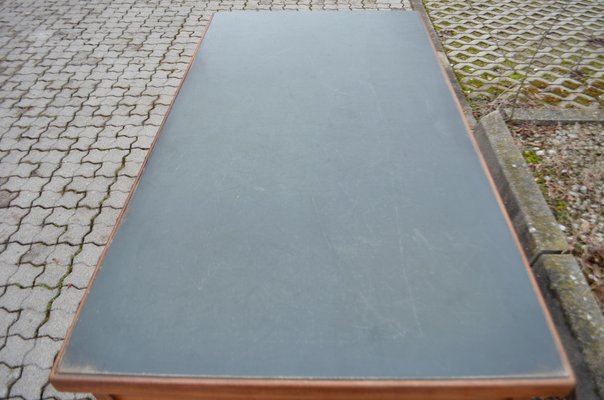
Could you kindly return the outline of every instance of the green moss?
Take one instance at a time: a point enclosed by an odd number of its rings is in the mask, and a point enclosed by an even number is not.
[[[477,79],[470,79],[468,82],[468,84],[476,88],[479,88],[483,86],[484,84],[484,83]]]
[[[597,61],[593,61],[588,64],[591,66],[592,66],[597,69],[601,69],[604,68],[604,64],[596,62]]]
[[[540,89],[543,89],[547,87],[548,85],[548,83],[541,80],[536,79],[530,82],[531,84],[532,85]]]
[[[492,86],[486,91],[496,97],[497,96],[498,96],[504,91],[496,87]]]
[[[602,94],[602,91],[601,91],[594,87],[590,87],[584,90],[584,94],[588,95],[589,96],[597,98],[598,97]]]
[[[537,155],[535,151],[531,150],[527,150],[523,151],[524,160],[529,164],[536,164],[540,162],[541,158]]]
[[[561,101],[562,100],[558,98],[553,96],[548,95],[544,95],[542,100],[546,103],[552,105],[558,105]]]
[[[585,106],[588,106],[592,104],[593,102],[593,100],[581,96],[577,96],[574,101],[581,104]]]
[[[561,223],[568,223],[570,220],[567,203],[563,200],[559,199],[552,204],[552,208],[555,216],[557,220]]]
[[[551,92],[561,97],[567,97],[570,93],[567,91],[561,88],[557,87],[551,89]]]
[[[572,90],[576,89],[582,85],[575,83],[577,82],[571,81],[565,81],[561,84],[564,86]]]
[[[509,59],[505,59],[502,63],[504,65],[510,68],[513,68],[518,64]]]

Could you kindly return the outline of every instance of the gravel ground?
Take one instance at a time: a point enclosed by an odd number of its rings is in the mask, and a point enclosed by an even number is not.
[[[530,168],[561,228],[566,234],[570,251],[576,256],[589,283],[604,313],[604,124],[584,124],[540,126],[528,124],[515,125],[510,128],[517,143],[520,147]]]

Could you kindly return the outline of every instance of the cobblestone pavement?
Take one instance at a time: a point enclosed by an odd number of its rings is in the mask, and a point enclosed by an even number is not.
[[[521,99],[522,106],[596,108],[604,106],[604,3],[600,0],[552,1],[534,0],[424,0],[425,6],[440,37],[446,52],[466,95],[477,111],[491,103],[499,104],[513,101],[519,86],[523,87]]]
[[[410,9],[406,0],[222,0],[218,1],[162,0],[138,1],[2,0],[0,7],[0,398],[20,399],[85,398],[91,396],[59,393],[47,382],[50,368],[89,281],[94,268],[137,174],[199,39],[212,13],[237,9],[303,10],[340,9]]]

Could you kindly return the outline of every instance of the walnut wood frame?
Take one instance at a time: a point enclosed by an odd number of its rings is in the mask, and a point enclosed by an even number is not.
[[[130,375],[87,374],[60,373],[59,366],[80,313],[109,247],[119,227],[125,212],[140,181],[143,172],[176,99],[200,48],[211,22],[211,18],[196,46],[196,48],[169,108],[164,117],[112,232],[97,264],[89,286],[80,304],[50,373],[50,381],[57,390],[75,392],[92,392],[98,400],[143,399],[163,399],[167,397],[181,399],[252,400],[274,400],[278,399],[297,400],[326,399],[335,400],[398,399],[423,400],[427,398],[434,400],[449,399],[518,399],[536,396],[565,396],[573,390],[576,381],[566,354],[515,231],[484,159],[480,151],[466,115],[454,88],[438,55],[425,16],[418,13],[453,99],[460,113],[470,139],[518,249],[558,351],[568,377],[558,378],[466,379],[387,380],[281,379],[252,379]]]

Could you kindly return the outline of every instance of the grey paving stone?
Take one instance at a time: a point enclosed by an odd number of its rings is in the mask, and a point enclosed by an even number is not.
[[[26,178],[30,176],[32,171],[36,169],[36,164],[30,163],[21,163],[16,165],[12,164],[4,163],[0,163],[0,176],[17,176]]]
[[[107,207],[103,207],[100,213],[96,216],[95,220],[95,224],[100,224],[111,227],[114,226],[121,211],[118,209]]]
[[[95,266],[88,265],[80,263],[77,263],[72,266],[72,270],[70,274],[64,279],[63,286],[73,286],[80,289],[84,289],[88,287],[89,284],[95,269]]]
[[[52,250],[47,257],[46,262],[46,267],[62,266],[66,267],[70,264],[72,259],[79,251],[79,246],[73,246],[65,244],[59,244],[54,246]]]
[[[97,263],[105,247],[93,244],[84,244],[80,253],[77,254],[74,259],[74,265],[80,263],[90,266],[96,266]]]
[[[84,243],[94,243],[98,245],[105,245],[107,242],[113,230],[113,225],[108,226],[100,223],[95,223],[91,231],[86,235],[84,239]]]
[[[39,311],[28,309],[24,309],[20,311],[18,320],[13,324],[8,331],[8,335],[18,335],[25,339],[31,339],[35,337],[38,329],[44,321],[46,317],[46,311]]]
[[[6,243],[14,239],[12,239],[19,228],[20,227],[16,224],[10,224],[12,225],[6,224],[1,224],[0,227],[0,242]]]
[[[75,246],[81,244],[85,236],[90,230],[90,226],[83,225],[79,224],[72,224],[70,223],[65,231],[58,239],[59,243],[64,243]]]
[[[54,250],[54,246],[51,246],[39,243],[35,243],[27,247],[19,261],[21,263],[30,263],[36,265],[44,265],[48,257],[52,252]]]
[[[3,189],[6,190],[13,192],[20,191],[22,186],[27,182],[27,178],[15,176],[10,176],[7,181],[3,184]]]
[[[17,194],[11,200],[9,205],[19,207],[26,208],[31,207],[35,200],[36,200],[40,197],[40,193],[23,191],[14,194]]]
[[[118,171],[122,168],[122,164],[121,163],[117,163],[106,161],[104,162],[103,162],[101,167],[97,170],[95,175],[97,176],[108,177],[115,177]]]
[[[136,176],[121,175],[117,177],[115,183],[111,187],[111,191],[112,193],[116,191],[125,193],[129,193],[131,190],[135,181]]]
[[[129,193],[115,190],[110,193],[107,199],[103,202],[103,206],[111,207],[116,208],[123,208],[125,205],[126,200],[128,197]]]
[[[48,181],[44,187],[44,191],[50,191],[58,193],[63,193],[66,189],[67,185],[73,180],[70,178],[59,176],[55,176],[53,175]]]
[[[3,286],[7,285],[8,283],[9,278],[16,272],[18,268],[18,264],[10,264],[2,262],[0,262],[0,287]],[[0,293],[2,293],[1,290]]]
[[[37,236],[41,233],[42,229],[42,225],[33,225],[26,223],[22,223],[19,227],[10,237],[10,241],[19,243],[24,244],[34,243]]]
[[[63,225],[68,225],[70,218],[76,213],[75,209],[69,209],[60,207],[56,207],[51,210],[51,212],[48,216],[44,221],[46,224]]]
[[[23,361],[28,352],[32,350],[35,342],[33,339],[24,339],[18,336],[9,336],[4,347],[0,351],[0,364],[4,363],[10,366],[19,366],[23,365]]]
[[[69,163],[78,165],[83,162],[83,158],[88,154],[87,151],[84,151],[75,149],[71,149],[62,161],[64,163]],[[73,134],[78,135],[82,132],[77,131]],[[96,139],[96,134],[92,137]],[[83,136],[77,136],[79,138]]]
[[[77,204],[81,207],[96,208],[100,208],[103,204],[105,197],[107,197],[107,192],[95,191],[87,191],[82,198]]]
[[[8,389],[19,377],[19,368],[11,368],[4,364],[0,364],[0,398],[7,398],[8,394]]]
[[[47,286],[51,288],[57,288],[60,284],[61,280],[67,273],[69,269],[69,265],[47,265],[44,269],[43,273],[37,276],[35,280],[35,285],[42,285]]]
[[[66,230],[66,226],[57,226],[50,224],[45,224],[42,229],[40,233],[36,236],[35,240],[49,245],[57,243],[58,239]]]
[[[0,337],[7,336],[9,331],[9,327],[19,318],[19,311],[13,311],[13,312],[0,308]]]
[[[104,158],[106,152],[98,149],[94,149],[89,150],[89,151],[82,159],[83,162],[89,162],[98,164],[103,162],[103,158]]]
[[[18,165],[20,162],[28,153],[27,151],[15,150],[10,150],[6,156],[2,158],[2,162],[3,164],[7,164]],[[2,139],[6,139],[6,134]]]
[[[85,193],[65,192],[54,202],[53,206],[55,207],[76,208],[80,203],[85,196]]]
[[[48,321],[42,325],[38,333],[42,336],[47,335],[54,338],[64,338],[74,316],[74,313],[70,313],[59,309],[51,310]]]
[[[96,208],[90,208],[80,207],[75,209],[75,213],[70,218],[68,222],[71,224],[77,224],[85,226],[89,226],[94,218],[98,213],[100,211]]]
[[[75,142],[71,148],[72,150],[76,150],[87,151],[92,147],[95,142],[95,139],[90,137],[79,137],[76,142]]]
[[[6,190],[0,190],[0,208],[4,208],[9,206],[11,204],[12,200],[18,196],[18,193],[10,192]]]
[[[80,396],[74,393],[70,393],[58,392],[50,383],[44,387],[43,392],[43,399],[54,400],[66,400],[83,399],[87,398],[86,395]],[[88,395],[90,399],[93,396]]]
[[[137,148],[145,150],[147,150],[150,148],[154,141],[154,137],[146,136],[141,136],[136,139],[132,146],[133,148]]]
[[[106,126],[98,133],[97,138],[97,140],[103,138],[114,139],[120,136],[120,132],[121,132],[126,128],[124,127],[114,127]],[[90,150],[102,151],[102,149],[96,148],[93,146],[93,147],[94,148]]]
[[[127,149],[114,149],[110,151],[106,151],[102,152],[104,153],[103,161],[107,161],[117,163],[122,163],[127,155],[129,154],[129,150]]]
[[[29,287],[33,286],[35,280],[38,276],[42,274],[44,270],[43,267],[24,263],[19,265],[16,271],[8,280],[8,284],[12,284],[17,285],[24,287]]]
[[[53,361],[61,346],[62,342],[61,340],[54,340],[48,337],[36,338],[33,349],[27,354],[24,360],[24,364],[27,365],[32,364],[43,369],[51,369]]]
[[[7,207],[5,208],[0,208],[0,228],[1,230],[3,225],[19,225],[23,218],[30,210],[16,207]]]
[[[60,292],[59,296],[55,299],[52,305],[52,310],[61,310],[70,313],[75,313],[80,302],[84,294],[85,290],[81,289],[72,286],[70,287],[63,287]]]
[[[23,369],[20,377],[14,384],[11,389],[11,396],[19,396],[25,399],[36,399],[41,397],[42,387],[48,380],[50,370],[40,368],[34,365],[26,365]]]
[[[58,290],[54,289],[50,289],[42,286],[38,286],[31,289],[29,295],[25,298],[21,304],[21,308],[28,309],[41,312],[45,312],[49,303],[53,298],[57,296]]]
[[[42,207],[48,209],[54,207],[62,196],[62,194],[60,193],[48,191],[44,191],[32,202],[33,206]]]
[[[66,185],[66,190],[78,192],[85,192],[93,180],[93,178],[89,178],[81,176],[76,176]]]
[[[113,177],[108,177],[98,176],[94,178],[93,178],[87,188],[88,191],[93,191],[107,193],[111,184],[113,183],[114,179]]]
[[[21,222],[22,224],[37,225],[41,225],[45,219],[52,211],[52,210],[39,207],[32,207],[26,215],[22,218]]]
[[[51,178],[54,174],[54,173],[59,167],[57,164],[48,162],[43,162],[39,163],[37,168],[32,172],[32,175],[45,178]]]
[[[14,285],[6,287],[4,294],[0,298],[0,308],[3,308],[9,311],[16,311],[20,310],[23,302],[30,296],[32,292],[32,288],[20,288]]]

